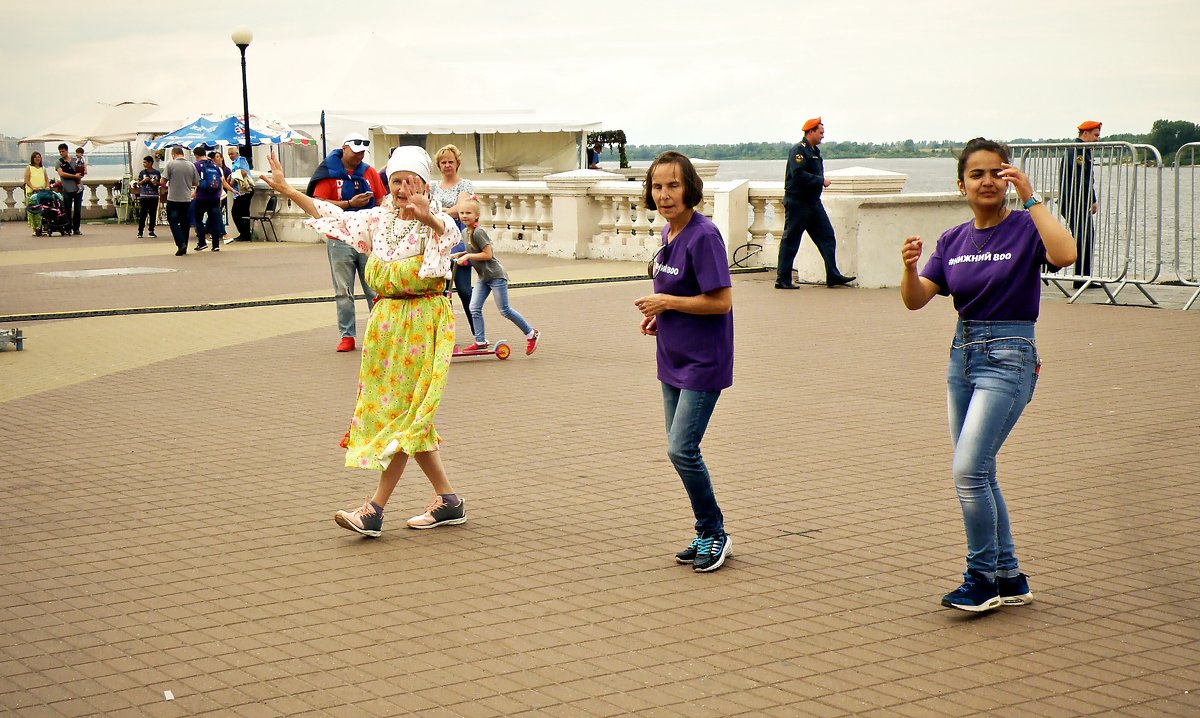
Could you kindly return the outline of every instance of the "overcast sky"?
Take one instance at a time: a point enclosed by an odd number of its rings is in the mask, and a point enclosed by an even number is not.
[[[9,75],[7,99],[0,108],[0,134],[29,135],[93,102],[151,101],[186,112],[241,111],[239,55],[228,34],[243,22],[255,32],[248,60],[251,113],[276,116],[327,109],[535,111],[545,119],[600,120],[606,129],[624,129],[633,144],[763,141],[796,141],[804,119],[820,114],[826,123],[826,142],[1068,136],[1082,119],[1101,119],[1105,132],[1147,132],[1155,118],[1200,121],[1200,63],[1195,48],[1199,0],[828,0],[744,0],[740,2],[615,0],[580,2],[570,0],[314,1],[54,0],[4,3],[6,37],[0,48]]]

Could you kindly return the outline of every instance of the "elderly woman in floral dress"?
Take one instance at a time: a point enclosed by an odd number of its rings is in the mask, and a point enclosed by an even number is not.
[[[425,512],[406,521],[409,528],[424,529],[466,522],[465,503],[454,491],[441,463],[433,420],[444,390],[455,337],[454,316],[445,289],[451,270],[450,249],[462,239],[454,220],[439,207],[431,207],[427,189],[433,162],[421,147],[397,147],[386,165],[391,194],[376,208],[348,213],[330,203],[306,196],[286,183],[280,163],[271,156],[271,174],[261,177],[270,187],[313,217],[305,223],[319,233],[347,243],[369,256],[366,268],[367,284],[380,296],[367,325],[361,363],[357,402],[346,441],[346,466],[381,471],[376,493],[355,510],[336,512],[336,524],[368,537],[380,536],[384,509],[411,455],[434,487],[435,495]]]

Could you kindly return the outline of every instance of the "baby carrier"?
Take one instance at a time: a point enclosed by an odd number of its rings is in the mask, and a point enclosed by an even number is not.
[[[62,201],[58,194],[48,189],[41,189],[34,193],[32,200],[28,206],[28,210],[34,214],[39,214],[42,218],[42,230],[47,236],[57,232],[64,236],[71,234],[72,227],[64,210]]]

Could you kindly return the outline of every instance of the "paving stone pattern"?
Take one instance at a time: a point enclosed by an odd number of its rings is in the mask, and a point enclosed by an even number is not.
[[[943,378],[954,318],[948,299],[908,313],[894,291],[812,288],[778,293],[766,274],[735,278],[736,382],[720,399],[703,447],[734,544],[734,555],[718,573],[694,574],[671,556],[690,541],[693,518],[667,458],[652,340],[639,336],[632,300],[648,290],[646,281],[511,291],[511,301],[544,335],[535,356],[456,361],[438,418],[448,474],[468,503],[468,524],[429,531],[406,531],[402,520],[423,510],[431,490],[413,465],[388,505],[381,539],[363,539],[334,525],[333,511],[357,506],[374,488],[374,473],[345,469],[337,445],[353,406],[358,357],[336,353],[332,304],[327,327],[289,332],[286,306],[273,333],[228,346],[199,337],[170,358],[0,402],[0,573],[0,712],[16,716],[777,716],[1200,716],[1200,501],[1198,491],[1200,313],[1067,304],[1047,293],[1038,335],[1044,365],[1036,395],[1000,456],[1000,477],[1036,603],[975,616],[940,607],[937,599],[960,581],[965,540],[950,475]],[[251,275],[281,257],[268,288],[220,280],[225,299],[322,290],[328,277],[323,250],[255,246],[187,260],[218,260]],[[0,312],[22,302],[11,287],[39,288],[33,269],[112,266],[101,250],[90,260],[0,262]],[[158,277],[100,278],[63,298],[61,306],[137,306],[129,291]],[[0,351],[0,384],[36,370],[40,322],[31,322],[24,352]],[[571,262],[504,256],[517,281],[538,271],[573,276]],[[212,269],[172,274],[182,293],[203,298]],[[81,240],[127,248],[118,228],[97,226]],[[520,338],[488,303],[489,338]],[[79,371],[88,372],[92,346],[79,346]],[[149,319],[133,316],[121,327],[133,336]],[[176,258],[144,256],[135,261],[155,267]]]

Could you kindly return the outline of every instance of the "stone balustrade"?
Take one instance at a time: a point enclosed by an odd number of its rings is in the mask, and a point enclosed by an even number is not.
[[[491,237],[498,253],[531,253],[564,258],[645,261],[654,255],[664,221],[644,205],[641,183],[628,181],[620,174],[594,170],[576,170],[533,181],[474,181],[475,191],[481,205],[481,225]],[[844,273],[858,275],[860,287],[896,286],[900,276],[899,250],[906,235],[919,234],[932,243],[946,229],[969,218],[964,199],[955,194],[854,194],[830,192],[822,198],[836,232],[838,264]],[[704,201],[698,209],[713,220],[726,240],[728,259],[746,267],[774,267],[785,218],[782,182],[716,181],[705,182]],[[322,241],[318,235],[303,226],[304,215],[285,201],[274,223],[284,241]],[[795,264],[801,281],[818,282],[824,279],[823,263],[810,238],[803,239]],[[265,204],[267,191],[259,191],[254,202]],[[307,180],[291,179],[292,186],[303,189]]]
[[[122,181],[118,179],[83,179],[84,195],[82,206],[84,220],[95,219],[115,218],[122,193]],[[25,199],[24,184],[22,180],[0,181],[0,191],[3,191],[3,205],[0,209],[0,220],[11,221],[25,221]]]
[[[480,224],[490,235],[498,253],[542,254],[559,258],[645,261],[654,255],[664,220],[644,205],[641,182],[628,182],[623,175],[595,170],[576,170],[533,181],[475,181],[475,190],[481,206]],[[908,234],[922,235],[930,246],[945,229],[969,218],[964,200],[956,194],[853,194],[829,192],[822,199],[836,231],[838,264],[844,273],[858,275],[860,287],[896,286],[900,276],[899,248]],[[700,211],[712,219],[726,240],[728,259],[746,267],[774,267],[785,218],[782,182],[719,181],[707,179]],[[119,180],[85,180],[84,218],[93,219],[116,216],[120,193]],[[324,239],[303,225],[306,215],[284,200],[272,222],[282,241],[320,242]],[[805,237],[794,265],[802,281],[823,281],[823,264],[810,239]],[[21,181],[0,182],[5,198],[0,214],[5,220],[24,220],[24,195]],[[250,208],[254,215],[263,211],[272,193],[261,183]],[[301,191],[308,182],[303,178],[292,178],[289,183]]]

